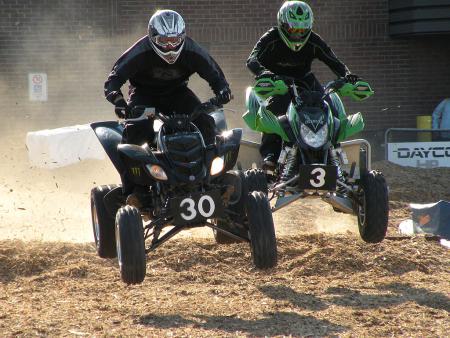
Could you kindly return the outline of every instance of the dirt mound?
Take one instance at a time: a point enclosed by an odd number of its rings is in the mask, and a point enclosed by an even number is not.
[[[401,201],[411,203],[432,203],[441,200],[450,200],[450,190],[449,186],[450,178],[450,168],[423,169],[408,167],[403,167],[387,161],[373,163],[374,168],[382,171],[386,178],[390,189],[390,200],[395,201]]]
[[[7,241],[0,241],[0,336],[23,335],[78,335],[201,336],[238,336],[291,335],[295,336],[324,335],[388,336],[395,335],[418,336],[444,336],[450,329],[450,300],[447,293],[450,274],[450,253],[438,245],[419,238],[403,241],[386,241],[380,245],[368,245],[350,236],[321,234],[290,237],[279,239],[280,266],[265,272],[256,270],[251,265],[248,244],[217,246],[210,240],[197,239],[193,240],[180,239],[171,242],[149,255],[147,277],[142,285],[129,287],[120,282],[116,260],[102,260],[98,258],[92,245]]]

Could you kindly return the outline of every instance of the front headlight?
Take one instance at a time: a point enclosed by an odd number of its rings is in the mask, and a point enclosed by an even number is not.
[[[326,124],[316,133],[315,133],[309,128],[306,125],[302,124],[301,127],[300,133],[303,140],[306,144],[314,148],[318,148],[322,146],[327,142],[328,130],[328,125]]]
[[[168,180],[168,178],[165,172],[160,166],[148,164],[146,167],[149,172],[151,175],[153,177],[158,180],[164,181]]]
[[[224,167],[224,158],[222,157],[216,157],[212,162],[210,171],[210,175],[213,176],[217,175],[217,174],[221,173]]]

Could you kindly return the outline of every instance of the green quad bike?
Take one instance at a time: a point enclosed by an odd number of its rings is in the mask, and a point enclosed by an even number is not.
[[[246,102],[248,111],[243,115],[243,119],[253,131],[278,134],[283,140],[282,150],[275,171],[270,175],[258,169],[258,178],[252,180],[257,187],[248,187],[252,190],[268,191],[270,201],[275,199],[273,212],[301,198],[315,196],[321,198],[332,206],[335,211],[356,215],[358,220],[359,232],[364,242],[377,243],[384,239],[387,231],[389,210],[387,185],[382,173],[371,169],[371,146],[366,140],[343,141],[364,129],[364,122],[361,113],[347,116],[341,98],[346,96],[359,101],[364,100],[374,94],[368,82],[358,81],[353,84],[341,79],[330,82],[324,89],[324,94],[307,90],[299,92],[294,79],[285,77],[276,80],[266,78],[258,80],[253,88],[248,88]],[[292,96],[292,101],[285,116],[277,117],[266,108],[268,98],[275,95],[284,95],[289,92]]]

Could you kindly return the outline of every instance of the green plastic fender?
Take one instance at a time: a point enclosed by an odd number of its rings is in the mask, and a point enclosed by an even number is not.
[[[288,137],[279,123],[277,117],[273,113],[266,109],[264,105],[262,104],[263,102],[254,92],[253,88],[249,87],[246,92],[246,105],[248,110],[242,117],[245,122],[249,128],[255,131],[266,133],[275,134],[279,135],[284,141],[289,141]]]
[[[329,95],[334,107],[337,109],[338,113],[338,117],[341,122],[347,118],[345,108],[342,101],[340,97],[337,93],[333,93]]]
[[[259,109],[263,101],[257,96],[252,87],[248,87],[246,90],[246,102],[247,112],[242,116],[244,120],[244,121],[250,129],[255,130],[256,130],[257,126],[256,125],[256,117]]]
[[[338,143],[343,141],[356,134],[362,131],[363,131],[364,127],[365,127],[364,120],[360,112],[357,113],[352,115],[347,116],[344,120],[341,120],[341,125],[339,129],[339,134],[337,140]]]

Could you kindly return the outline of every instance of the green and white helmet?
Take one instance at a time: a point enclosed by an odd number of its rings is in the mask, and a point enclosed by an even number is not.
[[[278,13],[278,30],[281,37],[290,49],[297,52],[306,44],[311,34],[314,19],[311,7],[306,3],[302,1],[286,1],[280,9]]]

